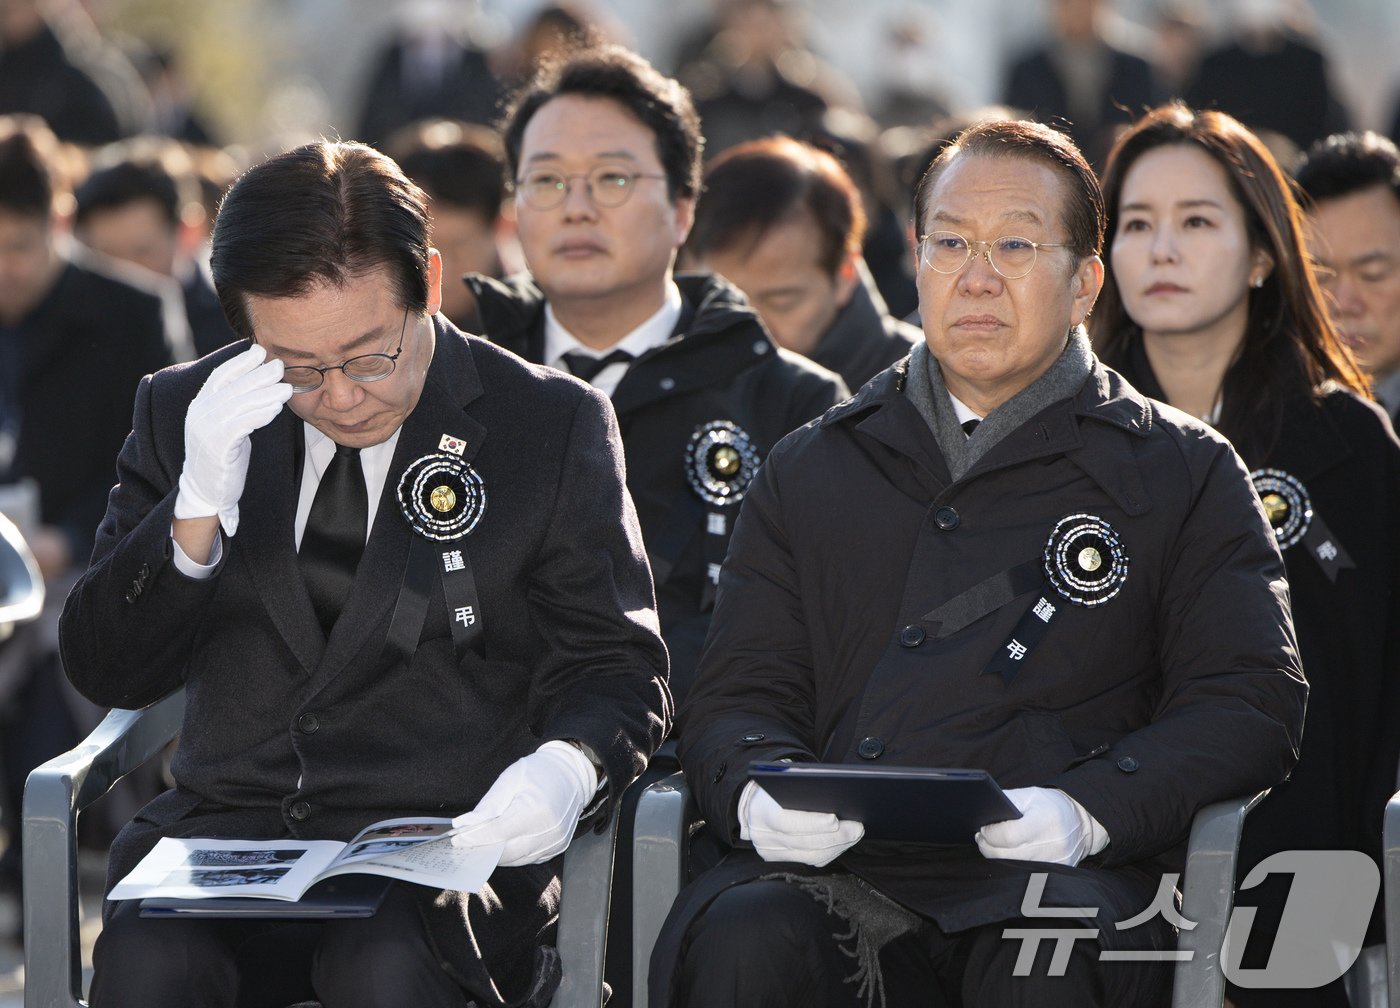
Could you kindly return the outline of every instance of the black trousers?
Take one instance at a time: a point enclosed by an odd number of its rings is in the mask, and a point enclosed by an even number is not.
[[[418,908],[405,885],[394,884],[374,917],[312,923],[274,920],[140,918],[138,901],[122,901],[108,918],[96,942],[90,1004],[96,1008],[283,1008],[298,1001],[317,1000],[326,1008],[387,1008],[404,1004],[422,1008],[467,1008],[467,995],[443,970],[430,947]]]
[[[683,1008],[865,1008],[883,1003],[872,994],[844,937],[851,927],[814,898],[786,881],[767,879],[734,886],[722,893],[690,927],[681,954],[677,1004]],[[1070,1008],[1160,1006],[1169,990],[1169,969],[1163,962],[1099,962],[1096,942],[1075,939],[1062,975],[1049,975],[1055,940],[1041,940],[1028,976],[1014,976],[1023,942],[1002,938],[1004,927],[1085,928],[1083,921],[1045,918],[1032,921],[1011,921],[948,936],[931,923],[886,945],[878,958],[886,1008]]]

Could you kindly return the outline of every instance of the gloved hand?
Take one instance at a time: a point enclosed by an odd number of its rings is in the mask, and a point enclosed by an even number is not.
[[[473,810],[454,819],[453,845],[463,847],[504,844],[499,864],[504,867],[541,863],[563,852],[574,835],[581,813],[598,788],[598,775],[593,763],[576,747],[564,741],[547,741],[533,753],[512,763],[500,775]]]
[[[264,348],[255,345],[214,369],[190,405],[185,422],[185,459],[174,511],[175,519],[218,516],[226,534],[235,534],[239,518],[238,503],[244,488],[251,448],[250,433],[273,421],[293,393],[290,385],[282,382],[283,364],[279,359],[267,360]]]
[[[759,855],[766,861],[790,861],[821,867],[834,860],[857,843],[864,835],[863,823],[839,819],[835,814],[785,809],[755,782],[750,780],[741,794],[738,809],[741,839],[751,841]]]
[[[1007,790],[1005,794],[1022,813],[1022,818],[988,824],[979,830],[974,840],[985,858],[1045,862],[1071,866],[1077,865],[1083,858],[1099,852],[1107,845],[1109,838],[1105,830],[1084,807],[1063,792],[1052,788],[1031,787]]]

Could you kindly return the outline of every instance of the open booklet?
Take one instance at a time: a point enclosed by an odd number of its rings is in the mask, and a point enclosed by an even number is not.
[[[474,892],[482,887],[498,863],[502,850],[500,845],[472,848],[453,847],[451,819],[406,818],[374,822],[348,842],[333,841],[190,839],[162,838],[139,864],[109,892],[109,900],[142,898],[197,899],[240,897],[296,901],[314,884],[339,875],[359,873],[377,875],[441,889]]]

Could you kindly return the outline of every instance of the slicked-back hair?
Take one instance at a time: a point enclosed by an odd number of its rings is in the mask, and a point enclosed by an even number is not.
[[[254,335],[246,297],[297,298],[323,283],[342,286],[381,267],[388,270],[399,308],[420,314],[426,311],[429,255],[426,197],[387,156],[363,144],[320,141],[280,154],[248,170],[235,182],[221,204],[212,239],[211,267],[216,290],[230,325],[244,338]]]
[[[1078,259],[1098,255],[1102,249],[1105,223],[1103,196],[1096,175],[1072,140],[1045,124],[1021,120],[990,120],[975,123],[961,132],[953,143],[943,148],[921,179],[916,190],[916,231],[923,233],[932,189],[943,172],[958,157],[1011,158],[1042,164],[1052,169],[1061,178],[1064,201],[1061,212],[1067,235],[1064,240]]]
[[[1314,202],[1350,195],[1373,186],[1385,186],[1400,202],[1400,151],[1392,141],[1372,131],[1334,134],[1314,143],[1300,159],[1294,172],[1295,180],[1304,193]]]
[[[1222,414],[1218,426],[1250,463],[1257,464],[1276,445],[1287,401],[1315,399],[1326,382],[1336,383],[1366,397],[1369,383],[1331,325],[1306,249],[1302,212],[1292,184],[1263,143],[1233,117],[1215,110],[1194,111],[1178,101],[1150,111],[1119,137],[1108,157],[1104,177],[1104,194],[1111,212],[1106,238],[1111,248],[1118,227],[1118,209],[1126,178],[1133,165],[1150,151],[1169,146],[1184,146],[1202,151],[1223,169],[1231,192],[1242,208],[1251,250],[1263,249],[1272,257],[1273,267],[1260,288],[1250,288],[1244,342],[1224,378]],[[1131,343],[1142,331],[1128,314],[1111,269],[1089,325],[1097,352],[1109,366],[1123,366]]]
[[[688,91],[677,80],[665,76],[637,54],[618,45],[601,45],[573,50],[544,65],[533,80],[514,97],[506,111],[502,129],[511,178],[519,177],[522,136],[535,113],[552,99],[566,95],[613,101],[654,133],[656,153],[665,172],[670,200],[694,196],[699,187],[703,141],[699,119]]]
[[[771,137],[742,143],[724,152],[708,165],[688,242],[688,253],[700,259],[714,252],[740,248],[747,256],[774,227],[806,211],[814,221],[821,237],[816,259],[823,270],[834,277],[847,257],[860,254],[867,221],[859,190],[836,158],[826,151],[787,137]]]
[[[56,181],[51,160],[56,152],[57,140],[37,116],[0,116],[0,210],[18,216],[48,220],[53,213],[56,191]]]

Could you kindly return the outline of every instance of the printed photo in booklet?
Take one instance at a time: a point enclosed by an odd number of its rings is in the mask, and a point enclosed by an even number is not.
[[[749,776],[784,808],[831,813],[865,825],[865,836],[874,839],[945,844],[972,844],[977,830],[990,823],[1022,817],[1020,812],[986,771],[976,769],[867,767],[845,764],[796,763],[755,763],[749,767]]]
[[[468,892],[478,891],[498,864],[501,847],[459,848],[452,845],[450,819],[394,819],[371,824],[348,842],[334,841],[191,839],[164,838],[109,894],[110,900],[142,899],[142,916],[196,915],[219,916],[366,916],[374,913],[391,879]]]

